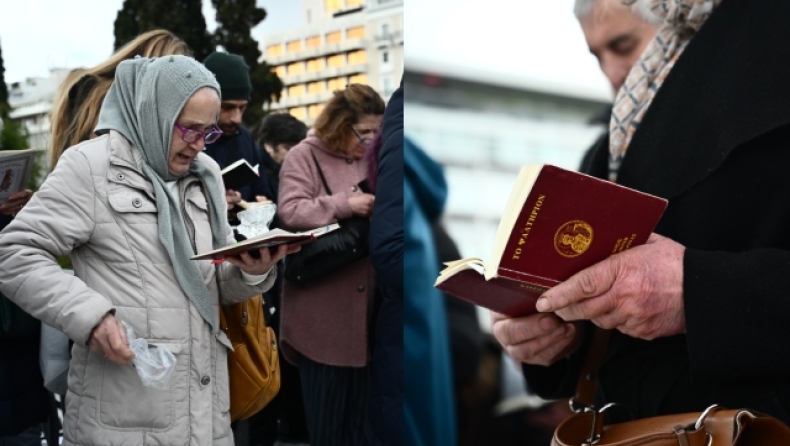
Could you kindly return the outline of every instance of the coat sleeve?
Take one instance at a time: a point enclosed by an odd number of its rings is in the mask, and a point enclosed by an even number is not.
[[[282,225],[286,228],[293,230],[306,230],[332,223],[353,216],[348,201],[348,194],[343,192],[327,196],[323,190],[323,186],[313,163],[308,146],[300,145],[291,149],[285,159],[280,174],[280,184],[278,204],[278,216]],[[321,168],[328,170],[332,165],[325,165]]]
[[[70,254],[73,249],[89,240],[95,227],[95,188],[88,160],[80,150],[74,149],[65,152],[55,169],[25,207],[0,235],[0,289],[7,297],[33,316],[62,331],[76,342],[86,343],[92,330],[106,313],[115,310],[110,300],[91,289],[80,279],[64,272],[57,263],[56,258]]]

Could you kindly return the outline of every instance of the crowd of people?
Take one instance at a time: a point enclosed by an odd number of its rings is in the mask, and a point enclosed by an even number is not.
[[[783,162],[788,125],[784,81],[787,5],[766,0],[575,0],[574,10],[587,44],[613,88],[614,102],[602,115],[609,128],[587,152],[579,167],[582,172],[668,199],[668,208],[647,243],[614,255],[547,291],[537,303],[538,313],[521,318],[491,315],[491,337],[481,331],[474,308],[432,288],[442,262],[460,256],[440,222],[447,191],[441,167],[404,135],[403,84],[387,103],[372,87],[354,83],[334,92],[310,128],[289,114],[270,114],[250,129],[241,123],[253,88],[243,57],[219,51],[198,62],[182,39],[161,29],[143,34],[95,68],[74,70],[61,87],[52,109],[51,171],[37,191],[17,190],[0,208],[0,303],[19,319],[31,316],[65,333],[71,340],[68,386],[63,409],[63,445],[151,444],[245,445],[419,445],[548,444],[551,433],[568,411],[551,402],[514,420],[535,430],[512,430],[491,420],[507,361],[516,360],[528,391],[554,402],[573,396],[584,362],[600,329],[610,332],[597,376],[596,408],[616,402],[629,410],[607,412],[606,422],[702,410],[713,404],[750,408],[790,423],[790,362],[776,347],[790,337],[784,318],[786,285],[784,266],[790,264]],[[273,202],[278,208],[271,226],[296,232],[355,219],[369,222],[369,254],[307,284],[286,278],[288,261],[304,248],[281,246],[227,257],[224,262],[192,261],[189,257],[241,239],[234,227],[244,209]],[[227,359],[231,343],[219,326],[219,308],[259,295],[263,295],[267,323],[276,330],[280,349],[282,386],[274,401],[248,419],[231,422]],[[39,365],[39,331],[31,327],[0,338],[0,445],[41,445],[42,423],[52,422],[57,402],[43,385]],[[174,377],[164,388],[145,387],[139,380],[129,332],[175,358]],[[222,183],[221,170],[241,159],[258,166],[259,178],[245,186],[230,190]],[[73,276],[58,262],[69,257]]]
[[[374,332],[382,299],[369,255],[309,283],[292,283],[284,277],[284,257],[299,252],[300,246],[280,245],[226,257],[223,262],[189,260],[193,255],[227,245],[243,238],[235,229],[240,213],[258,203],[276,203],[278,213],[270,225],[297,232],[356,216],[370,225],[375,196],[366,186],[379,160],[368,153],[379,153],[385,101],[368,85],[351,84],[333,94],[311,128],[287,113],[269,114],[251,130],[241,123],[253,89],[247,64],[241,56],[219,51],[198,62],[182,39],[161,29],[141,34],[97,67],[73,70],[60,88],[52,109],[51,170],[37,191],[17,191],[1,206],[3,229],[0,239],[0,299],[66,334],[71,341],[68,386],[62,409],[62,444],[85,445],[133,444],[280,445],[402,445],[391,433],[401,431],[394,420],[373,414],[371,397],[401,385],[396,378],[373,383]],[[264,297],[266,321],[280,339],[281,389],[273,401],[252,417],[231,423],[227,357],[231,343],[219,324],[219,308],[260,294]],[[32,330],[25,339],[0,338],[0,445],[41,445],[42,426],[57,422],[57,400],[44,388],[39,365],[39,330]],[[132,365],[137,358],[131,347],[130,333],[176,358],[171,380],[162,388],[144,386]],[[223,185],[221,170],[241,159],[258,168],[259,176],[249,184],[232,190]],[[68,257],[72,275],[57,263]]]

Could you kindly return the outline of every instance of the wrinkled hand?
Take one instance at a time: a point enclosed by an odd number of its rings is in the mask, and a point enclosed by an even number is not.
[[[351,207],[352,213],[354,215],[365,217],[369,217],[372,213],[373,205],[375,197],[372,194],[366,193],[350,196],[348,199],[349,206]]]
[[[240,202],[242,198],[240,192],[228,188],[225,192],[225,197],[228,209],[232,209],[234,206]]]
[[[582,271],[546,292],[538,302],[538,310],[544,312],[553,312],[565,321],[590,320],[599,327],[607,329],[616,329],[629,336],[648,340],[686,332],[683,300],[683,259],[685,247],[663,236],[652,233],[646,244],[614,255]]]
[[[121,323],[112,314],[108,314],[93,330],[89,339],[88,344],[93,351],[111,361],[120,364],[127,364],[131,362],[135,356],[134,352],[130,349],[125,329]]]
[[[519,318],[513,318],[491,311],[491,326],[493,335],[510,355],[517,360],[528,364],[548,366],[570,353],[577,346],[581,339],[581,323],[569,323],[552,314],[535,314]]]
[[[259,248],[260,257],[256,259],[246,251],[237,256],[229,256],[224,259],[228,261],[239,268],[246,273],[252,275],[262,275],[266,273],[281,259],[286,255],[297,252],[301,249],[301,246],[293,246],[285,244],[280,244],[273,251],[266,247]]]
[[[22,209],[32,197],[33,193],[30,189],[24,189],[9,196],[6,202],[0,205],[0,213],[7,215],[14,215],[22,210]]]

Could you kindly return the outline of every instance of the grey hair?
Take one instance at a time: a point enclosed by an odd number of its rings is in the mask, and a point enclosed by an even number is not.
[[[633,13],[642,20],[656,26],[663,24],[663,19],[654,14],[651,10],[650,0],[575,0],[573,10],[577,20],[583,20],[591,14],[596,5],[602,2],[617,2],[630,7]]]

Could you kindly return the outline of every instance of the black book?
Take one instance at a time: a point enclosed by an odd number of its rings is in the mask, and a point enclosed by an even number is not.
[[[226,189],[238,190],[239,189],[250,184],[259,177],[258,169],[258,165],[252,166],[245,159],[241,159],[231,164],[221,171],[224,184]]]

